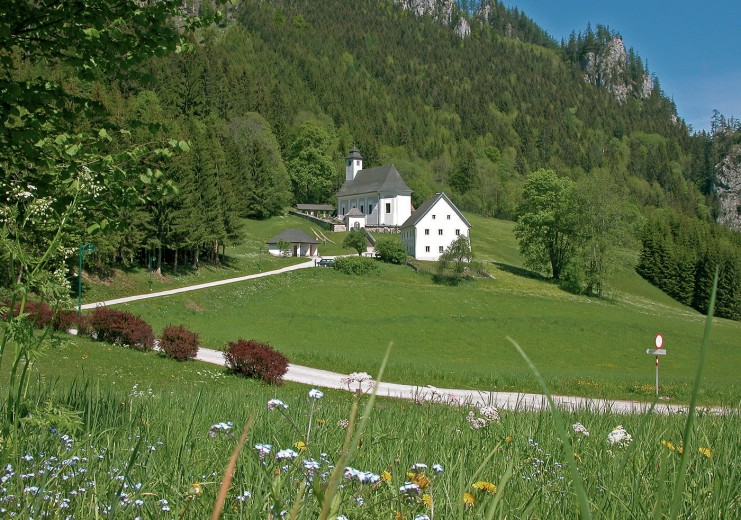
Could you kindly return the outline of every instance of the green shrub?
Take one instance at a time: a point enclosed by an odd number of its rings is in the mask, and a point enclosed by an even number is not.
[[[334,268],[346,274],[363,275],[373,274],[379,271],[378,263],[373,259],[368,257],[352,256],[345,257],[340,257],[336,258]]]
[[[380,237],[377,241],[375,249],[381,261],[394,264],[403,264],[407,258],[408,254],[404,246],[401,242],[398,236],[390,236],[386,237]]]

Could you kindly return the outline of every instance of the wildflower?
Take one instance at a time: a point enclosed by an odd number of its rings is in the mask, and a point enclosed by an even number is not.
[[[707,458],[712,458],[713,454],[712,450],[709,448],[705,447],[701,447],[698,452]]]
[[[268,401],[267,405],[269,410],[273,410],[277,408],[281,408],[286,409],[288,408],[288,405],[282,401],[278,399],[272,399]]]
[[[192,484],[188,491],[188,494],[194,496],[201,495],[202,493],[202,485],[198,482]]]
[[[213,438],[219,433],[228,433],[233,427],[233,422],[221,422],[211,426],[209,429],[209,436]]]
[[[272,446],[268,444],[256,444],[254,448],[258,451],[260,460],[263,460],[266,455],[269,454],[272,449]]]
[[[482,491],[489,493],[496,493],[497,488],[493,483],[486,481],[478,481],[473,484],[472,487],[477,490]]]
[[[307,450],[307,446],[304,442],[299,440],[295,443],[294,443],[293,447],[297,450],[301,452],[303,452]]]
[[[316,418],[316,424],[319,426],[324,426],[326,423],[326,421],[327,420],[318,418],[317,420]]]
[[[510,443],[514,440],[513,439],[512,436],[508,436],[505,438],[505,442]]]
[[[579,422],[577,422],[572,425],[572,427],[575,433],[580,433],[587,438],[590,434],[588,430]]]
[[[428,515],[424,514],[419,514],[414,517],[414,520],[430,520],[430,518]]]
[[[399,490],[401,494],[412,495],[419,495],[420,489],[418,485],[414,483],[410,482],[406,482],[403,486],[401,486]]]
[[[493,406],[482,406],[479,411],[480,415],[486,420],[490,422],[494,422],[499,420],[499,416],[497,408]]]
[[[283,449],[285,450],[281,450],[275,455],[276,460],[291,460],[297,457],[298,453],[293,450],[289,449]]]
[[[444,470],[442,465],[438,464],[434,464],[432,467],[432,470],[436,473],[440,474],[444,473]]]
[[[422,497],[422,501],[427,508],[431,508],[432,504],[432,496],[428,494],[424,494]]]
[[[611,446],[616,445],[620,447],[626,446],[632,442],[632,436],[624,429],[622,425],[619,425],[611,431],[608,435],[607,441]]]
[[[385,482],[389,482],[392,480],[392,476],[390,472],[388,470],[384,470],[381,474],[381,480]]]
[[[309,397],[316,400],[321,399],[324,395],[324,393],[319,390],[315,389],[313,389],[309,391]]]
[[[464,505],[468,508],[473,507],[475,504],[475,500],[474,496],[470,493],[466,491],[463,495],[463,499]]]
[[[581,463],[582,461],[582,459],[578,453],[574,452],[573,455],[575,460]]]
[[[662,440],[661,443],[663,445],[672,452],[675,452],[676,450],[675,446],[670,442],[665,440]]]
[[[249,500],[252,496],[252,495],[249,491],[245,491],[241,494],[236,496],[235,500],[242,502]]]
[[[342,419],[337,422],[337,426],[341,428],[342,429],[347,429],[349,425],[349,420],[345,419]]]
[[[422,463],[415,463],[414,465],[413,463],[412,469],[413,471],[418,472],[426,470],[428,467],[426,464]]]
[[[420,489],[424,489],[428,487],[431,481],[425,474],[421,473],[408,473],[407,475],[410,479],[412,483],[416,484]]]
[[[320,463],[312,459],[306,459],[303,461],[303,465],[310,475],[313,475],[314,472],[320,468]]]

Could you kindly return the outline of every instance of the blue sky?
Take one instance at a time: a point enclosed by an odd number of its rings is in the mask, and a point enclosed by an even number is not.
[[[561,38],[567,39],[572,30],[583,32],[588,22],[605,25],[621,34],[626,48],[633,47],[638,55],[648,62],[649,71],[657,76],[664,93],[676,103],[679,115],[696,131],[709,129],[713,109],[717,109],[727,117],[741,118],[741,0],[706,0],[702,2],[694,0],[625,0],[613,1],[591,0],[502,0],[507,7],[517,7],[559,42]]]

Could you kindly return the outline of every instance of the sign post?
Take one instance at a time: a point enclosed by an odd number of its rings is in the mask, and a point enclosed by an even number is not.
[[[79,245],[79,257],[78,280],[78,297],[77,316],[80,317],[81,313],[82,287],[82,277],[83,257],[84,253],[89,253],[94,252],[96,248],[95,244],[91,243],[88,243]]]
[[[657,334],[655,338],[655,349],[647,349],[646,353],[651,355],[655,355],[655,362],[656,396],[659,397],[659,355],[666,355],[666,349],[662,348],[664,339],[662,334]]]

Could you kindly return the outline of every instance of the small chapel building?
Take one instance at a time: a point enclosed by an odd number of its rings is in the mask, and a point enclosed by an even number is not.
[[[437,261],[442,253],[457,239],[461,236],[465,236],[470,241],[470,223],[447,196],[443,193],[439,193],[424,202],[417,209],[400,227],[400,238],[408,254],[419,260]]]
[[[363,168],[363,158],[357,148],[353,147],[346,158],[346,178],[337,195],[338,202],[337,209],[337,217],[347,222],[348,227],[387,226],[398,227],[410,217],[412,209],[411,197],[412,191],[404,181],[394,165],[389,165],[366,169]]]

